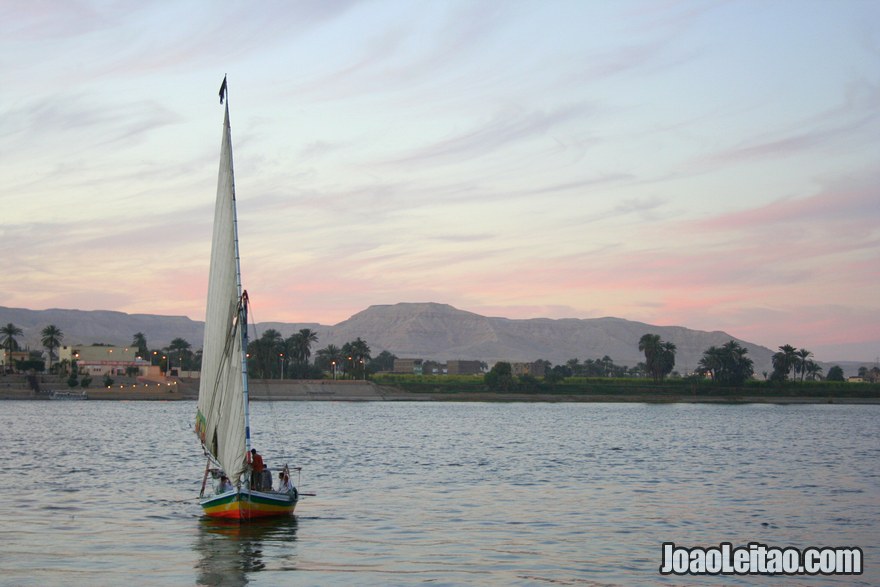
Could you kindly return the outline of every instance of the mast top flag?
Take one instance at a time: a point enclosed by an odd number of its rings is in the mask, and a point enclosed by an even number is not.
[[[227,91],[227,80],[225,75],[219,91],[220,103],[223,104],[226,97]]]

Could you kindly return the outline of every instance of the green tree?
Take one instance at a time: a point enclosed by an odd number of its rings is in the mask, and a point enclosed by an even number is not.
[[[658,367],[659,381],[661,381],[672,372],[675,365],[675,356],[677,348],[675,344],[671,342],[663,342],[660,352]]]
[[[509,391],[513,385],[512,365],[507,362],[497,362],[489,372],[484,375],[484,381],[487,387],[493,391]]]
[[[383,350],[379,355],[372,360],[370,364],[372,369],[376,371],[393,371],[394,361],[397,357],[387,350]]]
[[[166,349],[168,357],[172,357],[171,364],[172,368],[176,367],[180,369],[188,370],[191,366],[191,361],[192,355],[191,346],[189,342],[182,338],[174,338]]]
[[[711,374],[713,380],[721,384],[740,386],[754,374],[753,361],[747,356],[748,350],[732,339],[720,348],[713,346],[706,350],[699,362],[698,372]]]
[[[814,381],[821,380],[821,376],[823,369],[819,364],[811,360],[807,360],[802,368],[807,380]]]
[[[843,369],[837,365],[833,365],[829,370],[826,377],[827,381],[845,382],[845,379]]]
[[[323,371],[334,372],[334,369],[340,372],[343,370],[343,363],[344,355],[341,348],[334,345],[330,345],[317,351],[315,362],[316,366]]]
[[[23,335],[23,330],[12,323],[8,323],[7,325],[0,328],[0,345],[5,351],[9,360],[5,361],[7,365],[11,365],[11,353],[19,350],[19,345],[16,339],[16,337]]]
[[[537,391],[539,387],[539,383],[538,379],[528,373],[517,376],[517,386],[520,391],[529,392],[533,392]]]
[[[661,382],[665,376],[672,372],[675,364],[676,345],[670,342],[666,342],[662,341],[659,335],[649,333],[642,336],[639,342],[639,350],[644,352],[646,359],[647,370],[652,376],[655,382]]]
[[[49,360],[49,369],[51,369],[53,359],[55,358],[55,349],[61,346],[61,342],[64,337],[63,333],[59,328],[54,325],[49,325],[40,332],[42,336],[41,341],[43,347],[47,349]]]
[[[796,348],[787,344],[779,347],[779,351],[772,356],[773,372],[770,377],[771,381],[782,382],[787,381],[797,361]]]
[[[370,349],[367,343],[359,337],[354,341],[344,344],[342,349],[345,360],[346,372],[350,373],[353,378],[366,378],[366,367],[370,360]]]
[[[638,349],[644,353],[646,360],[647,371],[651,374],[655,381],[657,381],[656,373],[657,371],[658,356],[660,352],[661,342],[660,335],[647,333],[640,337]]]
[[[566,372],[570,373],[570,371],[566,365],[557,365],[545,371],[544,379],[546,383],[554,384],[562,382],[567,377]]]
[[[145,336],[142,332],[138,332],[133,335],[132,346],[136,347],[138,356],[145,360],[149,360],[149,356],[150,354]]]
[[[285,360],[286,349],[282,335],[276,329],[266,329],[260,338],[251,342],[248,347],[249,363],[248,362],[249,371],[257,378],[264,379],[281,378],[282,364]]]
[[[799,349],[795,351],[796,358],[794,364],[794,370],[796,374],[799,373],[801,377],[801,381],[804,381],[808,371],[808,363],[813,362],[809,359],[813,354],[812,352],[806,349]]]
[[[719,381],[719,374],[724,368],[724,359],[722,349],[713,345],[704,351],[703,355],[698,363],[697,372],[704,376],[707,375],[714,381]]]
[[[614,363],[610,356],[606,355],[599,360],[599,364],[601,365],[602,373],[602,377],[610,377],[613,372],[614,367]]]
[[[318,336],[316,332],[308,328],[300,330],[289,337],[285,342],[285,347],[287,348],[288,356],[293,360],[300,363],[308,363],[311,356],[311,345],[318,342]]]
[[[69,376],[67,382],[68,386],[72,388],[79,385],[78,371],[78,367],[77,363],[74,359],[71,363]]]

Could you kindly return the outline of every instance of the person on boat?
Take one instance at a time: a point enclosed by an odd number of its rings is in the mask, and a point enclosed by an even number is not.
[[[252,469],[251,480],[251,489],[261,490],[262,473],[265,468],[262,457],[255,449],[251,449],[251,465]]]
[[[279,485],[278,492],[285,493],[291,492],[292,488],[289,477],[284,471],[279,472]]]
[[[227,476],[221,474],[219,487],[218,489],[218,493],[224,493],[233,489],[233,486]]]
[[[264,469],[261,474],[261,478],[260,483],[262,489],[266,491],[271,491],[273,484],[273,479],[271,470],[268,464],[264,464]]]

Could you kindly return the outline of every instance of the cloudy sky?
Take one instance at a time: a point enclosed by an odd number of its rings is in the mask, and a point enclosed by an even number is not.
[[[437,301],[482,314],[515,318],[615,317],[726,333],[773,348],[786,343],[812,350],[820,360],[874,360],[880,350],[880,3],[872,0],[641,1],[557,0],[380,1],[317,0],[296,2],[6,0],[0,4],[0,305],[35,309],[72,308],[203,317],[223,110],[217,97],[221,80],[228,73],[244,276],[256,320],[337,323],[372,304]]]

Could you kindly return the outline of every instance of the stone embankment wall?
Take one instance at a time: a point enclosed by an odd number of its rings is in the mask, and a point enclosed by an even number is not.
[[[250,380],[250,399],[254,401],[372,401],[418,399],[418,397],[395,389],[375,384],[369,381],[297,380]],[[171,379],[160,381],[150,381],[139,378],[136,382],[130,381],[107,388],[98,386],[83,389],[75,387],[75,391],[85,391],[89,400],[146,400],[159,401],[196,400],[198,396],[198,379]],[[71,389],[59,381],[44,387],[44,393],[36,393],[28,387],[23,376],[11,376],[0,382],[0,399],[50,399],[51,391],[67,391]]]

